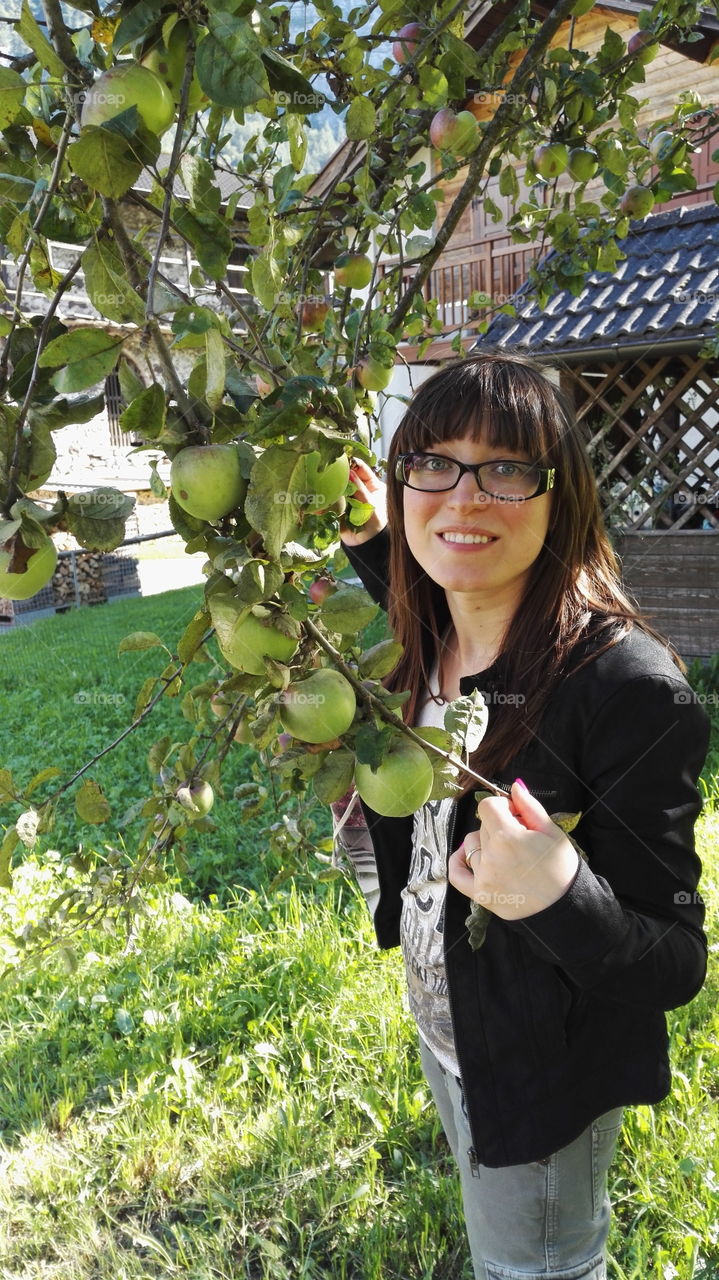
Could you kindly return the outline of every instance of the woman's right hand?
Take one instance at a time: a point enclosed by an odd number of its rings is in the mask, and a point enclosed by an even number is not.
[[[344,518],[340,522],[340,540],[348,546],[357,546],[368,541],[384,528],[387,523],[386,498],[386,486],[363,459],[355,458],[351,461],[350,478],[356,488],[356,496],[360,501],[372,505],[374,509],[366,523],[358,527],[349,525]]]

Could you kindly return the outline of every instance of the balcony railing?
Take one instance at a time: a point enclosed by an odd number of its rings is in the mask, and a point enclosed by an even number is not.
[[[227,314],[232,313],[232,304],[226,296],[216,292],[210,282],[200,286],[193,283],[193,270],[200,267],[198,261],[187,250],[174,253],[166,253],[160,256],[158,284],[172,294],[171,285],[175,285],[189,299],[197,299],[213,310]],[[93,305],[86,292],[83,271],[79,270],[63,295],[56,314],[65,322],[84,320],[108,322]],[[0,311],[11,312],[17,286],[18,272],[18,260],[7,253],[6,247],[0,245],[0,279],[6,290],[7,300],[0,299]],[[58,241],[47,241],[50,266],[60,276],[64,275],[77,258],[82,246]],[[243,289],[247,267],[243,264],[229,263],[225,282],[234,299],[245,308],[254,309],[254,299]],[[28,271],[23,282],[21,307],[24,313],[44,313],[47,309],[50,294],[37,288]],[[238,332],[244,332],[244,325],[236,314],[232,326]]]

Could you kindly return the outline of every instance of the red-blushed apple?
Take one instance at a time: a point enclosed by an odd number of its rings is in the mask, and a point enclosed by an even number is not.
[[[308,591],[308,595],[312,602],[318,605],[322,604],[325,599],[336,592],[337,587],[331,580],[324,576],[320,576],[311,583]]]
[[[369,285],[373,269],[371,259],[365,254],[348,252],[340,255],[336,260],[334,266],[335,281],[338,286],[361,290]]]
[[[270,394],[275,389],[273,385],[265,380],[260,374],[256,374],[255,378],[258,395],[263,398]]]
[[[533,153],[533,164],[540,176],[546,180],[550,180],[560,175],[567,169],[569,161],[569,151],[564,143],[549,143],[538,146]]]
[[[326,297],[306,298],[298,307],[302,332],[317,332],[324,328],[325,321],[330,312],[331,306],[330,299]]]
[[[654,205],[654,195],[650,189],[641,185],[633,185],[626,190],[619,203],[619,210],[624,216],[634,219],[643,219],[650,213]]]
[[[431,122],[429,132],[430,142],[439,150],[446,151],[455,156],[464,156],[477,145],[480,134],[479,126],[472,112],[465,110],[456,113],[449,108],[443,108],[436,113]]]
[[[357,379],[366,390],[373,391],[383,391],[388,385],[393,375],[393,366],[387,367],[369,355],[362,357],[355,368]]]
[[[627,43],[627,52],[642,65],[646,65],[655,59],[659,52],[659,44],[654,34],[649,31],[641,29],[633,34]]]
[[[12,600],[26,600],[31,598],[41,590],[50,580],[55,570],[57,559],[57,550],[51,539],[45,535],[45,539],[39,548],[27,546],[19,533],[0,549],[0,597]]]
[[[434,776],[432,765],[425,751],[417,744],[399,732],[391,742],[387,755],[375,771],[369,764],[357,763],[355,767],[355,783],[360,796],[376,813],[389,817],[407,817],[425,804],[432,791]]]
[[[284,729],[302,741],[317,744],[336,739],[348,730],[353,721],[356,709],[356,700],[353,688],[341,673],[332,668],[319,668],[306,678],[290,684],[280,696],[280,718]]]
[[[181,786],[176,793],[176,797],[180,805],[190,813],[200,817],[205,816],[212,808],[214,801],[214,793],[212,787],[207,781],[198,779],[194,781],[188,786]]]
[[[402,27],[398,33],[395,41],[392,46],[392,53],[395,61],[401,65],[414,56],[417,47],[424,35],[424,29],[419,22],[411,22]]]
[[[85,93],[81,116],[81,126],[100,126],[135,105],[142,121],[151,132],[161,135],[169,128],[175,116],[175,103],[171,93],[164,80],[151,69],[132,62],[120,63],[104,72]]]
[[[199,446],[188,446],[175,455],[170,468],[170,482],[173,498],[182,509],[195,518],[214,523],[239,507],[244,501],[248,484],[241,472],[240,458],[236,447],[231,444],[212,444]]]
[[[578,147],[570,150],[568,158],[568,170],[571,176],[575,181],[584,182],[591,180],[596,174],[599,162],[597,152],[591,147]]]

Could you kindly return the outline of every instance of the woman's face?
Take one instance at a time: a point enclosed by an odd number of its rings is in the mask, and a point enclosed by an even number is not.
[[[410,550],[419,564],[436,583],[450,593],[476,593],[483,599],[518,601],[524,588],[529,570],[541,551],[549,528],[552,491],[525,501],[511,502],[496,500],[479,490],[475,476],[464,472],[454,489],[442,492],[421,492],[405,486],[403,490],[405,533]],[[527,454],[501,446],[492,446],[466,437],[438,443],[427,451],[467,463],[479,463],[504,459],[536,461]],[[490,540],[481,542],[455,542],[450,537],[455,532],[483,535]]]

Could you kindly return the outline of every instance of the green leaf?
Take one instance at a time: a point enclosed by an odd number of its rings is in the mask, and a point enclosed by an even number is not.
[[[300,172],[305,162],[308,146],[308,139],[304,125],[299,115],[287,113],[286,120],[291,163],[296,172]]]
[[[163,431],[166,420],[166,395],[164,387],[157,383],[153,383],[140,392],[120,415],[119,424],[122,430],[139,435],[146,440],[156,439]]]
[[[364,589],[356,586],[339,587],[337,592],[327,598],[322,604],[316,615],[329,630],[346,634],[358,633],[377,615],[379,607]]]
[[[206,381],[205,397],[208,405],[213,411],[217,411],[222,403],[225,386],[225,376],[226,366],[224,341],[218,329],[212,328],[205,333]]]
[[[283,545],[296,528],[300,512],[300,506],[295,495],[301,491],[302,477],[307,473],[302,455],[296,451],[277,446],[271,446],[265,450],[252,469],[245,505],[245,515],[254,529],[262,535],[267,553],[273,559],[278,559]]]
[[[205,212],[197,211],[193,212],[178,203],[173,206],[173,218],[179,232],[191,245],[202,268],[212,279],[219,280],[223,279],[227,272],[227,265],[233,247],[230,232],[223,219],[209,210]],[[202,47],[206,44],[208,40],[203,40]]]
[[[208,611],[203,608],[196,613],[193,617],[180,638],[177,649],[179,659],[185,665],[191,662],[200,647],[205,636],[212,626]]]
[[[67,425],[86,423],[102,412],[105,404],[104,392],[93,395],[78,395],[70,397],[58,397],[47,405],[41,404],[34,407],[29,414],[29,423],[46,425],[52,432]]]
[[[491,917],[489,910],[478,903],[473,901],[470,914],[465,921],[465,925],[468,931],[468,939],[472,950],[479,950],[484,944]]]
[[[10,869],[13,853],[21,840],[16,827],[12,826],[5,833],[0,849],[0,887],[10,889],[13,883]]]
[[[53,340],[41,354],[39,362],[41,367],[53,367],[64,366],[52,378],[53,384],[59,392],[75,392],[96,384],[104,379],[114,368],[124,341],[122,336],[113,336],[99,329],[85,327],[76,329]]]
[[[116,245],[108,240],[101,240],[89,245],[82,255],[82,265],[85,287],[93,305],[100,314],[117,323],[130,322],[140,326],[145,322],[145,308],[143,302],[129,283],[126,269]]]
[[[29,798],[36,789],[47,781],[61,775],[62,770],[55,766],[48,766],[36,774],[31,780],[25,790],[25,797]]]
[[[129,45],[134,43],[155,25],[159,14],[163,6],[163,0],[139,0],[139,3],[133,4],[124,15],[117,29],[114,34],[112,47],[114,52],[120,52]]]
[[[425,63],[419,68],[419,81],[422,92],[423,106],[439,108],[446,106],[449,94],[449,85],[445,74],[432,65]]]
[[[282,282],[280,270],[270,251],[253,259],[250,272],[251,291],[265,309],[269,311],[274,307]]]
[[[327,805],[339,799],[346,793],[352,782],[354,771],[354,753],[346,748],[330,751],[320,768],[313,776],[312,781],[313,788],[320,802]]]
[[[21,488],[25,492],[40,488],[48,478],[56,461],[56,452],[49,425],[41,421],[34,420],[28,432],[24,433],[20,444],[18,480]],[[17,413],[12,406],[0,406],[0,482],[7,483],[9,462],[12,457],[15,446],[15,426]]]
[[[0,130],[5,129],[15,118],[21,108],[27,85],[25,81],[19,73],[9,68],[0,67]]]
[[[271,91],[275,96],[277,104],[283,106],[287,113],[306,114],[322,110],[326,102],[325,95],[314,88],[312,84],[288,61],[271,48],[264,47],[261,55]]]
[[[48,71],[53,79],[62,83],[66,68],[47,38],[42,32],[31,11],[27,0],[23,0],[20,20],[16,23],[16,31],[23,41],[35,54],[41,66]]]
[[[248,107],[270,95],[270,85],[262,58],[263,47],[249,23],[229,12],[208,13],[208,33],[199,45],[195,65],[200,86],[215,105],[234,108]]]
[[[444,728],[459,740],[458,748],[460,752],[471,753],[477,749],[485,734],[488,722],[488,710],[481,693],[475,689],[471,695],[455,699],[447,706],[444,717]]]
[[[123,134],[109,128],[86,126],[82,131],[80,138],[68,148],[67,159],[75,174],[86,182],[91,187],[109,198],[117,198],[125,194],[134,185],[146,161]]]
[[[5,804],[14,802],[18,799],[18,794],[10,770],[3,768],[0,771],[0,804]]]
[[[399,642],[392,639],[386,639],[373,646],[361,654],[359,661],[359,671],[362,678],[380,679],[393,671],[403,652],[403,647]]]
[[[76,810],[80,819],[84,822],[95,825],[103,823],[111,817],[111,809],[108,801],[99,785],[93,779],[86,779],[76,794],[75,801]]]
[[[155,647],[165,647],[161,638],[156,633],[139,631],[127,635],[121,639],[118,648],[118,654],[129,652],[146,650]]]
[[[11,202],[21,208],[25,207],[36,190],[36,184],[34,180],[18,175],[1,172],[0,177],[0,200]]]
[[[221,204],[221,192],[214,180],[214,171],[209,161],[193,153],[186,153],[182,158],[180,165],[180,174],[189,195],[191,208],[204,212],[209,211],[218,215]]]
[[[349,140],[356,141],[365,140],[374,136],[377,126],[376,111],[371,101],[365,97],[357,97],[351,103],[346,116],[345,123],[346,135]]]
[[[155,687],[159,682],[158,676],[149,676],[143,683],[138,694],[133,715],[134,720],[138,720],[148,706],[155,691]]]

